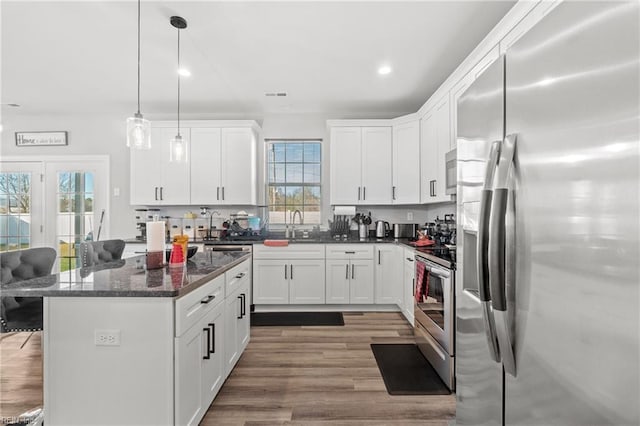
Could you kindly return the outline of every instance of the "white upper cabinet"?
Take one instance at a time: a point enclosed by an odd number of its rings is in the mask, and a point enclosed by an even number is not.
[[[180,164],[176,163],[169,163],[169,141],[176,135],[177,131],[172,122],[153,122],[151,131],[152,149],[148,151],[131,150],[131,205],[214,205],[218,204],[231,205],[255,205],[257,198],[257,133],[253,122],[244,121],[210,122],[190,121],[181,128],[181,134],[187,142],[188,162]],[[231,127],[237,123],[237,127]]]
[[[362,127],[362,191],[361,204],[389,204],[391,199],[392,165],[390,160],[392,153],[392,131],[391,127]]]
[[[255,205],[257,192],[256,141],[256,136],[252,128],[223,128],[221,133],[222,139],[222,149],[219,157],[221,173],[221,190],[222,204],[239,205]]]
[[[190,170],[191,178],[191,203],[204,205],[220,202],[221,173],[220,158],[222,150],[221,133],[221,128],[194,128],[191,132],[191,166]]]
[[[330,200],[331,204],[391,204],[391,195],[392,169],[390,160],[392,152],[392,136],[391,127],[387,126],[361,127],[332,127],[330,133],[330,171],[331,191]]]
[[[189,190],[190,184],[189,163],[169,163],[170,153],[169,149],[170,141],[177,135],[177,128],[165,127],[163,128],[151,128],[151,136],[152,150],[131,150],[130,159],[131,186],[130,193],[130,202],[134,205],[181,205],[190,203],[190,195]],[[181,134],[187,145],[187,156],[191,156],[189,147],[190,129],[181,129]]]
[[[448,94],[421,118],[420,150],[422,160],[421,181],[422,185],[421,198],[421,203],[433,203],[451,201],[451,196],[445,194],[446,177],[445,158],[446,153],[451,150],[450,100]]]
[[[393,161],[392,170],[393,174],[392,193],[392,204],[420,204],[420,124],[418,120],[409,122],[397,125],[393,127]]]

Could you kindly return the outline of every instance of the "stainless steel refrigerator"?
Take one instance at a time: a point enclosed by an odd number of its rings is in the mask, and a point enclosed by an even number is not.
[[[477,79],[458,101],[458,174],[459,248],[456,287],[456,345],[457,425],[639,425],[640,394],[639,309],[640,302],[639,249],[639,137],[640,55],[639,2],[564,2],[553,9]]]

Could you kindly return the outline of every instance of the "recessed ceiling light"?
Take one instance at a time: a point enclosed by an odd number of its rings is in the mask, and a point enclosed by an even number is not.
[[[191,76],[191,72],[187,69],[185,68],[181,68],[177,71],[180,76],[186,77],[190,77]]]
[[[385,75],[390,74],[392,70],[390,66],[384,65],[385,66],[381,66],[378,70],[378,73],[381,75]]]

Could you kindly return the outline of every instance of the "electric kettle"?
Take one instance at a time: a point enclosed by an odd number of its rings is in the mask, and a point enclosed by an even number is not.
[[[385,238],[390,232],[390,226],[389,222],[383,221],[376,221],[376,238]]]

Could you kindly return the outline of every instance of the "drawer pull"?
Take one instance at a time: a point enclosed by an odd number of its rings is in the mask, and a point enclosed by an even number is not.
[[[236,279],[240,279],[244,277],[245,275],[245,273],[243,272],[235,276]]]
[[[207,342],[206,351],[206,355],[203,356],[203,359],[210,359],[210,349],[209,349],[211,346],[211,332],[210,328],[203,328],[203,331],[206,332],[207,336]]]
[[[208,324],[211,329],[212,335],[211,344],[211,348],[209,351],[210,354],[213,353],[215,354],[215,323],[210,323]]]
[[[345,251],[345,254],[354,254],[357,252],[353,251]]]
[[[242,301],[241,310],[241,318],[245,316],[246,314],[246,294],[242,293],[241,294]]]
[[[201,304],[207,304],[213,300],[214,300],[216,296],[214,295],[210,295],[206,298],[201,300]]]

